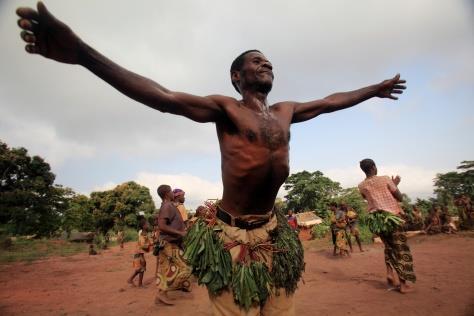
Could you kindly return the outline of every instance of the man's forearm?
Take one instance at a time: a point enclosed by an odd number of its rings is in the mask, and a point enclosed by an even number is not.
[[[81,41],[79,56],[79,64],[83,66],[102,79],[127,96],[137,101],[160,110],[159,105],[160,94],[163,99],[164,104],[166,95],[169,90],[149,79],[127,70],[107,58],[85,43]]]
[[[325,100],[329,102],[324,112],[327,113],[347,108],[355,105],[371,98],[377,96],[379,90],[380,84],[376,84],[367,87],[352,91],[346,92],[336,93],[326,97]]]

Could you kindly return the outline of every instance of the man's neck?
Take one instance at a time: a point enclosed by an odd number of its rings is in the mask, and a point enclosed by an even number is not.
[[[264,93],[256,91],[244,91],[242,94],[242,101],[244,105],[245,106],[251,109],[261,112],[267,111],[269,107],[267,99],[267,93]]]
[[[366,176],[367,180],[368,179],[377,175],[377,173],[367,173]]]

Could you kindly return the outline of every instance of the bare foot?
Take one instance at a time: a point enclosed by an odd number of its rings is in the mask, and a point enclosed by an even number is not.
[[[413,287],[410,286],[406,284],[402,283],[399,289],[400,293],[404,294],[413,292],[414,291]]]
[[[396,283],[394,279],[392,278],[394,277],[388,277],[387,275],[387,282],[389,289],[389,290],[398,289],[400,286],[400,284]]]
[[[165,295],[161,293],[159,293],[155,298],[155,304],[164,303],[162,304],[169,305],[174,305],[174,303],[170,301],[168,297],[165,297]]]
[[[133,287],[136,287],[135,282],[134,284],[133,280],[129,279],[128,278],[127,283]]]

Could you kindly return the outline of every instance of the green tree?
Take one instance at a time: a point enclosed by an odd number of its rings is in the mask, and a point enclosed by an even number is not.
[[[340,203],[341,202],[343,202],[352,207],[357,213],[366,212],[367,210],[367,203],[362,197],[357,187],[350,187],[352,188],[342,189],[338,196],[335,200]]]
[[[457,167],[458,170],[462,170],[462,172],[458,172],[454,171],[443,174],[437,174],[435,181],[435,193],[439,202],[440,203],[446,205],[452,205],[454,197],[464,194],[474,199],[474,161],[462,161],[460,166]]]
[[[10,233],[22,235],[29,234],[35,234],[39,236],[45,236],[50,235],[60,228],[61,216],[67,206],[68,197],[72,194],[72,190],[54,184],[55,176],[51,171],[50,166],[44,159],[38,156],[29,157],[26,148],[9,148],[6,143],[0,142],[0,224],[5,225]]]
[[[136,215],[140,212],[144,212],[146,218],[151,216],[155,209],[154,203],[151,196],[148,188],[131,181],[119,185],[112,190],[91,193],[92,213],[96,228],[100,232],[106,234],[115,224],[120,225],[119,221],[135,228],[137,223]]]
[[[287,201],[287,208],[299,212],[305,210],[313,210],[320,216],[325,217],[328,207],[329,202],[339,195],[341,189],[340,184],[323,175],[322,171],[316,171],[311,173],[307,171],[303,171],[301,172],[290,175],[285,182],[284,187],[288,193],[285,197]]]
[[[94,231],[95,228],[92,209],[92,202],[87,196],[79,194],[75,194],[70,198],[68,202],[68,206],[65,211],[63,217],[63,229],[69,233],[74,229],[81,231]]]

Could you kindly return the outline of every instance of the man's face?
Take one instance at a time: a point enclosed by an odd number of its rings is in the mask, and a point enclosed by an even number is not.
[[[262,53],[256,52],[252,52],[245,55],[244,63],[241,70],[234,75],[238,75],[238,79],[241,90],[249,89],[256,90],[260,92],[269,93],[272,87],[274,77],[272,69],[273,69],[272,65]]]

